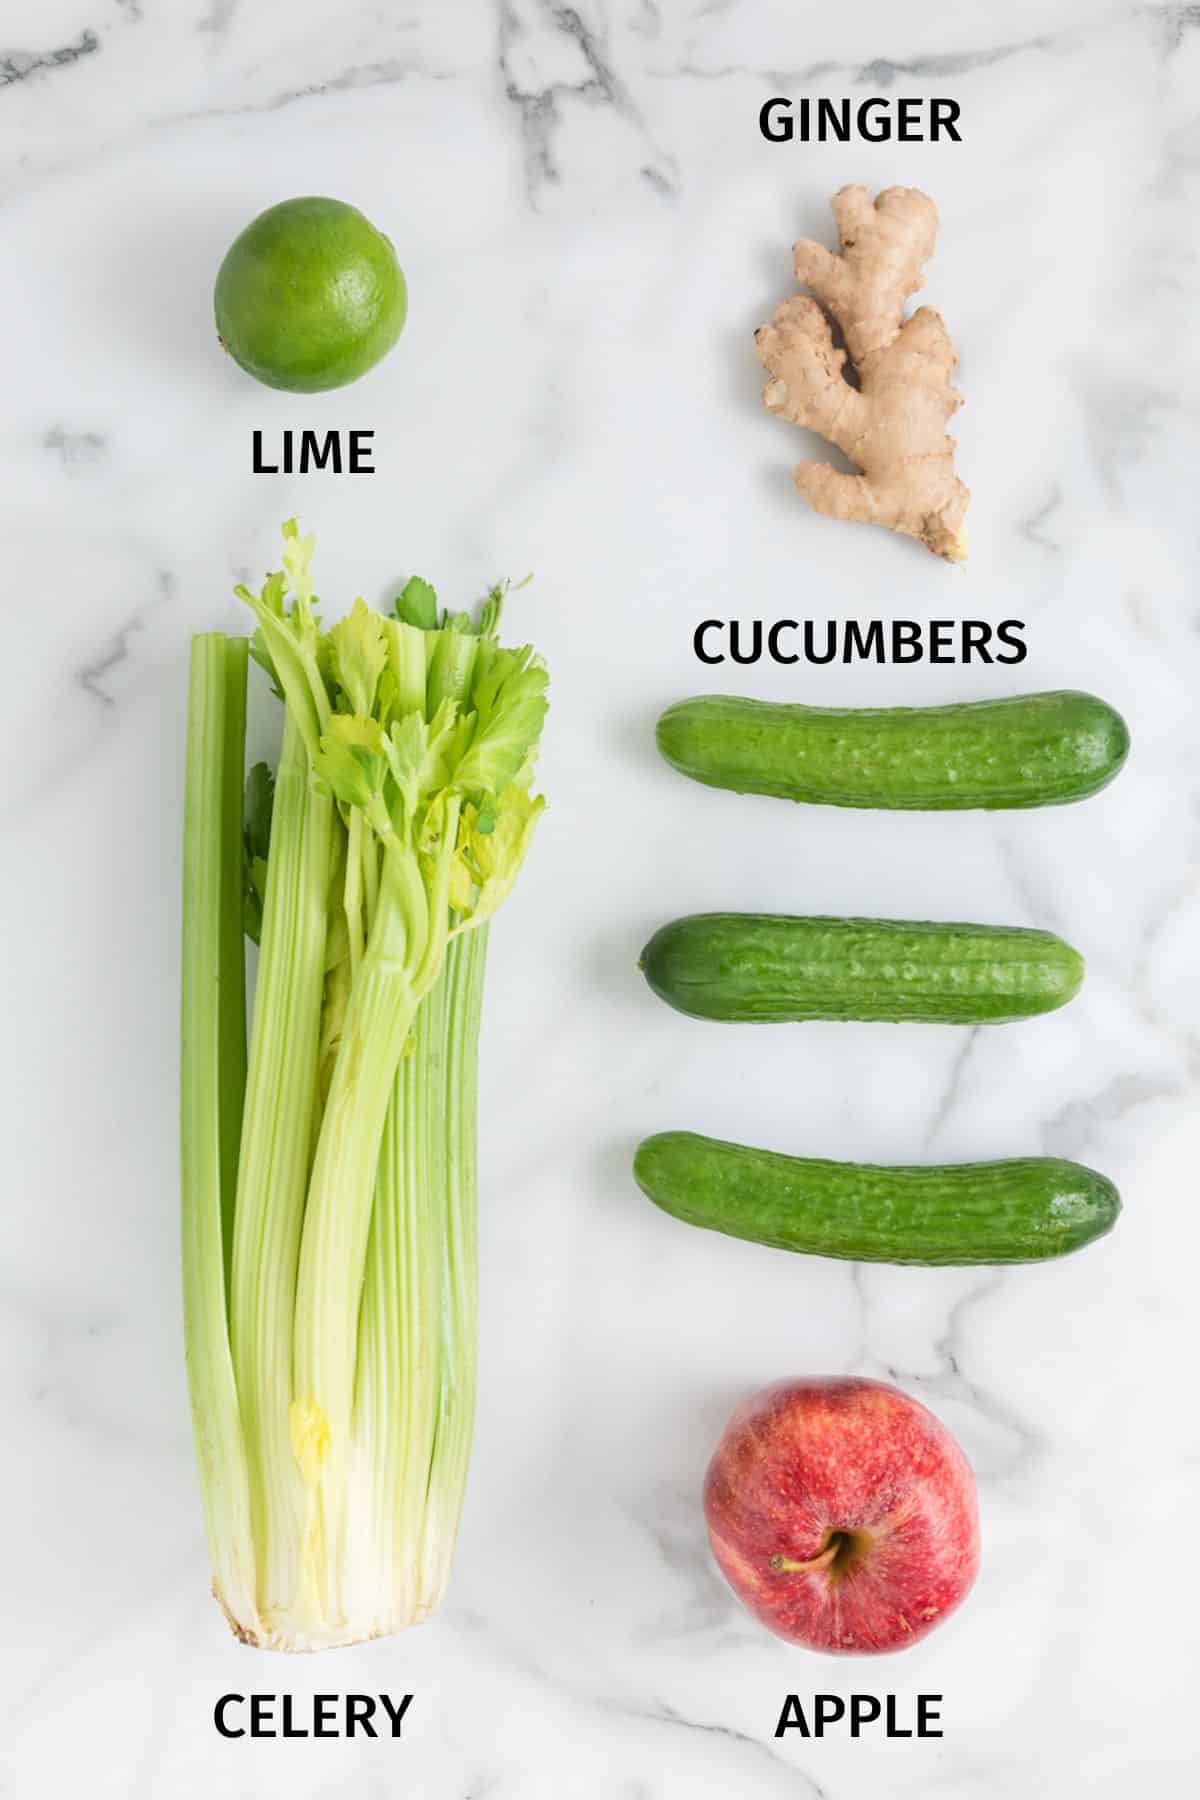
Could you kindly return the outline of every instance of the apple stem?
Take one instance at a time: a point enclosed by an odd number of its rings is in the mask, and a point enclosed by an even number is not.
[[[780,1553],[773,1554],[769,1561],[769,1566],[773,1572],[791,1573],[802,1572],[816,1572],[827,1568],[834,1562],[844,1542],[841,1534],[833,1534],[825,1548],[816,1557],[802,1561],[792,1559]]]

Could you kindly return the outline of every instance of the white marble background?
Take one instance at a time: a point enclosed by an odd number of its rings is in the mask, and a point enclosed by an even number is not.
[[[0,1790],[7,1800],[419,1796],[421,1800],[876,1800],[1195,1794],[1197,1162],[1200,1158],[1200,647],[1196,535],[1200,162],[1200,8],[1062,0],[800,7],[777,0],[496,0],[496,4],[291,0],[3,0],[0,23],[3,650],[4,1200],[0,1246],[3,1571]],[[272,564],[279,521],[295,510],[317,534],[322,589],[345,600],[418,569],[465,598],[498,572],[537,574],[513,613],[553,663],[555,704],[543,770],[553,810],[494,944],[484,1048],[482,1390],[476,1461],[449,1605],[413,1637],[300,1663],[236,1647],[209,1599],[180,1353],[175,1117],[179,814],[188,633],[238,621],[231,584]],[[976,1594],[953,1622],[903,1658],[833,1662],[782,1646],[739,1609],[709,1562],[697,1495],[704,1465],[735,1398],[789,1372],[890,1376],[930,1403],[961,1438],[980,1476],[986,1555]],[[928,289],[961,345],[960,467],[974,490],[971,564],[955,570],[884,534],[815,520],[788,489],[794,437],[759,409],[750,331],[788,286],[790,240],[828,229],[826,197],[846,180],[927,185],[945,222]],[[932,701],[1060,684],[1097,688],[1127,712],[1136,752],[1118,784],[1092,803],[1028,816],[894,817],[789,809],[694,788],[655,760],[651,724],[661,705],[704,686],[834,702]],[[689,1233],[645,1204],[627,1171],[639,1135],[676,1124],[811,1153],[896,1159],[1057,1151],[1096,1163],[1122,1183],[1127,1209],[1113,1238],[1063,1265],[1006,1272],[858,1270]],[[633,968],[643,937],[676,912],[721,906],[992,919],[1060,928],[1089,955],[1086,990],[1062,1015],[994,1030],[702,1027],[655,1003]],[[210,280],[229,238],[263,205],[313,190],[352,199],[394,237],[412,286],[409,329],[389,362],[354,390],[304,401],[259,390],[218,354],[209,319]],[[1023,617],[1032,653],[1023,670],[697,671],[688,640],[701,612]],[[755,123],[768,94],[949,94],[962,104],[961,146],[766,146]],[[219,1692],[414,1691],[403,1744],[221,1743],[209,1718]],[[942,1742],[773,1741],[786,1691],[944,1693]],[[249,434],[291,425],[375,427],[376,479],[252,478]]]

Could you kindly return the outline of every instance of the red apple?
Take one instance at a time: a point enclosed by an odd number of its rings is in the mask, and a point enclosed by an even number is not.
[[[704,1504],[713,1552],[737,1596],[768,1628],[791,1641],[828,1652],[887,1652],[915,1643],[950,1613],[972,1586],[980,1555],[974,1475],[955,1439],[923,1405],[891,1386],[858,1378],[784,1381],[752,1397],[736,1410],[706,1473]]]

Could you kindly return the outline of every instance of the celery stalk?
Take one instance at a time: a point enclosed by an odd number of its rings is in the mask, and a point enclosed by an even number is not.
[[[219,1109],[221,1140],[222,1235],[226,1297],[228,1304],[239,1151],[247,1062],[245,964],[241,846],[248,651],[246,639],[238,638],[225,640],[225,700],[223,726],[221,809],[222,851],[220,933],[220,1024]]]
[[[184,811],[181,1039],[181,1160],[183,1298],[186,1354],[196,1451],[216,1596],[236,1630],[256,1637],[255,1565],[248,1473],[227,1326],[225,1224],[232,1212],[230,1189],[240,1118],[237,1077],[244,1055],[244,956],[240,875],[242,863],[240,811],[230,809],[227,770],[233,761],[240,790],[246,671],[245,653],[214,632],[194,639],[191,659]]]
[[[445,1591],[464,1498],[474,1420],[477,1378],[477,1240],[476,1197],[478,1052],[488,932],[485,926],[456,939],[448,952],[444,981],[449,995],[441,1103],[442,1135],[445,1145],[445,1178],[441,1214],[442,1256],[441,1353],[436,1436],[422,1520],[419,1618],[437,1610]]]
[[[359,1301],[363,1284],[376,1174],[395,1068],[389,1047],[396,1044],[396,1060],[415,1009],[409,988],[364,964],[354,988],[342,1044],[334,1071],[311,1178],[295,1299],[293,1361],[292,1445],[308,1494],[304,1576],[306,1615],[313,1630],[321,1622],[336,1625],[347,1615],[341,1577],[345,1553],[345,1511],[351,1451]]]
[[[231,1341],[247,1444],[258,1569],[258,1610],[267,1622],[288,1612],[295,1586],[304,1496],[291,1445],[292,1331],[296,1274],[308,1183],[325,970],[326,906],[335,819],[332,797],[317,788],[300,730],[288,717],[276,780],[236,1207],[231,1308]]]
[[[364,1526],[375,1552],[373,1601],[381,1620],[396,1626],[417,1623],[420,1616],[417,1557],[436,1432],[441,1343],[435,1328],[442,1300],[439,1224],[445,1177],[445,1149],[440,1117],[446,1064],[447,976],[444,972],[416,1012],[410,1049],[400,1058],[387,1118],[377,1177],[360,1323],[354,1429],[356,1462],[370,1479]]]

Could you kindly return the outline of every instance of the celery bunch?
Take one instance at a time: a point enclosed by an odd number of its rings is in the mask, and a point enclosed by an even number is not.
[[[275,781],[256,768],[242,806],[247,643],[210,633],[193,641],[184,835],[182,1142],[185,1335],[193,1420],[216,1594],[238,1636],[259,1646],[307,1650],[392,1633],[429,1615],[444,1592],[463,1497],[474,1409],[476,1342],[475,1103],[477,1045],[488,920],[513,886],[543,804],[530,790],[546,704],[547,672],[532,651],[499,645],[500,589],[491,594],[476,625],[467,613],[439,615],[433,588],[411,580],[387,617],[358,602],[338,625],[321,625],[309,575],[312,540],[285,525],[284,570],[244,598],[258,621],[250,652],[267,670],[285,706],[283,740]],[[242,924],[261,942],[247,1055]]]

